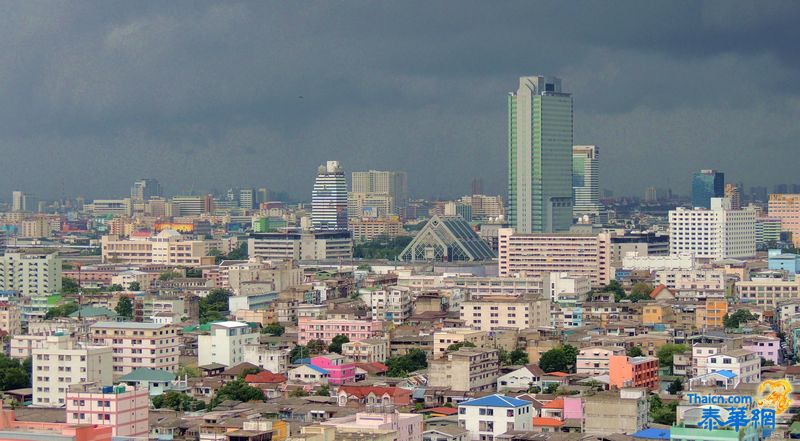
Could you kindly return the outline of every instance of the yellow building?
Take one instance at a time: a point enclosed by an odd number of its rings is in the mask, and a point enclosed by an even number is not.
[[[644,306],[642,313],[642,323],[645,325],[663,324],[672,321],[673,315],[672,309],[669,305],[661,304],[649,304]]]
[[[704,305],[700,305],[696,310],[696,327],[700,329],[724,328],[724,318],[728,311],[728,303],[726,299],[722,298],[723,299],[707,299]]]

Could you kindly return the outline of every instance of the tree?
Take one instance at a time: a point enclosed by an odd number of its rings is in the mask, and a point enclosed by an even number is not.
[[[141,289],[140,283],[135,281],[129,283],[128,290],[133,291],[140,291]]]
[[[77,282],[71,278],[67,277],[63,277],[62,280],[62,290],[61,290],[63,294],[75,294],[79,292],[80,288]]]
[[[600,293],[614,293],[615,301],[620,302],[625,296],[625,292],[623,288],[620,283],[616,280],[611,280],[608,284],[601,289]]]
[[[124,291],[125,289],[122,285],[118,284],[113,284],[109,286],[108,291],[113,292],[115,292]]]
[[[199,369],[193,367],[185,366],[180,366],[177,372],[176,371],[176,376],[180,378],[184,377],[193,378],[199,378],[201,375]]]
[[[422,350],[417,348],[414,348],[409,350],[407,354],[402,356],[394,357],[388,359],[385,364],[389,368],[387,375],[391,377],[402,377],[407,375],[412,372],[422,369],[428,366],[426,353]]]
[[[180,278],[182,276],[181,273],[173,271],[168,271],[166,272],[160,273],[159,277],[159,281],[168,281],[176,278]]]
[[[255,367],[250,367],[243,369],[241,373],[239,374],[239,378],[244,379],[245,379],[247,375],[256,374],[257,374],[263,370],[259,368],[254,366]]]
[[[317,397],[318,396],[330,396],[330,389],[328,385],[323,385],[323,386],[319,388],[316,392]]]
[[[626,351],[626,355],[629,357],[640,357],[645,355],[641,347],[635,346],[630,348]]]
[[[390,238],[386,236],[379,236],[372,240],[354,245],[354,258],[377,259],[385,259],[394,260],[413,239],[411,236],[401,236],[394,238]]]
[[[160,395],[153,397],[152,401],[153,407],[158,409],[163,408],[171,409],[179,411],[196,411],[205,409],[206,406],[204,402],[196,399],[184,393],[173,391],[168,391]]]
[[[237,378],[223,386],[212,399],[208,407],[212,409],[224,400],[234,400],[243,402],[254,401],[264,401],[264,396],[263,391],[257,388],[250,386],[241,378]]]
[[[674,395],[683,390],[683,384],[681,379],[680,378],[676,378],[673,382],[671,382],[667,389],[670,394]]]
[[[306,346],[308,350],[311,355],[316,355],[321,354],[327,349],[327,345],[325,345],[324,341],[317,339],[313,340],[310,340]]]
[[[476,347],[474,343],[466,341],[461,341],[463,342],[459,342],[451,344],[447,347],[447,351],[449,352],[453,352],[457,351],[461,348],[463,347],[468,348],[472,348]]]
[[[659,360],[659,366],[664,367],[673,367],[673,355],[678,354],[684,353],[689,350],[688,346],[684,344],[665,344],[659,348],[656,354]]]
[[[550,383],[546,387],[545,386],[544,393],[549,394],[553,394],[557,391],[559,386],[558,383]]]
[[[200,319],[200,323],[205,323],[223,320],[225,318],[229,315],[228,306],[228,299],[232,294],[229,290],[218,288],[209,292],[209,294],[205,297],[200,299],[199,305]]]
[[[774,361],[770,360],[768,360],[762,357],[760,361],[760,363],[762,367],[773,366],[775,365]]]
[[[7,390],[31,387],[30,366],[31,362],[27,360],[23,362],[19,360],[8,357],[0,353],[0,390],[6,391]]]
[[[579,354],[579,350],[575,347],[571,345],[565,345],[562,347],[567,358],[568,370],[570,371],[576,367],[577,361],[577,357]]]
[[[291,397],[304,397],[309,395],[304,389],[300,388],[295,388],[297,389],[292,390],[289,395]]]
[[[658,395],[652,395],[650,398],[650,417],[652,421],[659,424],[670,425],[675,424],[676,418],[677,402],[669,403],[671,404],[664,405]]]
[[[80,309],[80,305],[75,302],[69,302],[62,305],[57,306],[49,309],[45,315],[45,319],[47,320],[60,317],[66,317],[76,311]]]
[[[124,296],[119,299],[115,308],[115,312],[119,315],[118,316],[130,319],[133,317],[133,305],[131,300],[128,296]]]
[[[627,298],[633,302],[637,302],[641,300],[650,300],[650,294],[653,290],[653,287],[651,285],[644,282],[639,282],[634,284],[631,290],[631,294]]]
[[[198,268],[190,268],[186,270],[186,277],[191,278],[202,278],[202,270]]]
[[[527,352],[519,348],[517,348],[509,353],[509,357],[510,365],[523,365],[528,364],[529,359]]]
[[[270,323],[262,328],[261,331],[262,334],[268,334],[272,336],[279,336],[283,335],[285,331],[285,327],[277,323]]]
[[[289,357],[290,361],[293,363],[300,359],[309,357],[310,353],[307,347],[302,345],[296,345],[291,349]]]
[[[555,348],[546,352],[540,356],[539,367],[545,372],[567,372],[569,364],[569,359],[563,348]]]
[[[747,309],[738,309],[734,314],[730,315],[726,314],[724,318],[724,327],[727,329],[738,329],[742,323],[758,319],[758,318]]]
[[[348,337],[344,335],[337,335],[332,338],[332,340],[328,348],[328,352],[342,354],[342,345],[350,341]]]

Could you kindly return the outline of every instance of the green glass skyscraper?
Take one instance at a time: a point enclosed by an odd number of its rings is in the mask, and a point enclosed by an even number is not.
[[[555,77],[533,76],[520,78],[518,92],[508,94],[509,223],[519,233],[568,231],[572,223],[573,192],[572,187],[573,107],[571,94],[562,92],[561,80]]]

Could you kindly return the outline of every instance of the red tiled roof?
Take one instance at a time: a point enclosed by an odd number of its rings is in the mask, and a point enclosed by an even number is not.
[[[388,372],[388,368],[385,364],[377,362],[373,362],[365,363],[359,362],[357,363],[353,363],[353,365],[366,371],[371,374]]]
[[[544,374],[547,375],[559,377],[565,377],[569,376],[569,374],[562,372],[551,372]]]
[[[563,421],[554,418],[540,417],[533,417],[533,427],[560,427],[564,425]]]
[[[269,371],[265,370],[255,374],[248,374],[245,378],[245,383],[281,383],[287,381],[287,377],[282,374],[275,374]]]
[[[349,396],[354,396],[360,399],[362,399],[372,393],[378,397],[385,395],[392,397],[394,404],[399,406],[406,405],[411,403],[411,391],[405,389],[394,387],[366,386],[349,386],[343,385],[338,388],[337,393],[345,392]]]
[[[543,406],[543,408],[548,409],[563,409],[564,407],[564,399],[559,397],[547,403]]]
[[[650,298],[655,299],[665,288],[669,292],[672,297],[674,297],[674,293],[670,290],[663,284],[659,284],[650,294]]]
[[[455,408],[445,407],[434,407],[436,408],[427,409],[423,412],[427,412],[448,415],[453,415],[457,413],[459,411]]]

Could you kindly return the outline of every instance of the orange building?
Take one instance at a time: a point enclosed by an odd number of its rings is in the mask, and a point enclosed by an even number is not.
[[[609,382],[610,386],[618,388],[631,387],[642,387],[654,390],[658,388],[658,359],[654,357],[630,357],[623,355],[610,356],[609,369]]]
[[[698,306],[695,313],[696,317],[696,327],[701,330],[706,329],[724,328],[724,318],[728,311],[728,303],[726,299],[722,298],[716,298],[714,299],[707,299],[704,305]]]
[[[655,303],[657,304],[648,304],[643,307],[642,316],[642,325],[651,325],[669,323],[673,317],[673,311],[670,305],[661,304]]]
[[[770,218],[776,218],[781,220],[781,230],[792,232],[792,240],[795,247],[800,246],[800,194],[772,194],[769,196],[768,209],[768,214]]]

